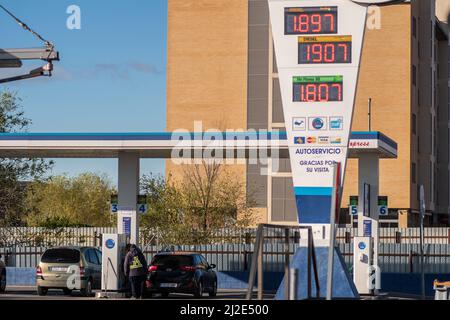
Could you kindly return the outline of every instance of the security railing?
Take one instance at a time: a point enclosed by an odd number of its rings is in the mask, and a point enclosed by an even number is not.
[[[312,270],[313,268],[316,291],[316,298],[320,298],[320,288],[314,243],[311,226],[286,226],[267,224],[260,224],[257,230],[255,248],[253,252],[252,264],[251,265],[246,298],[247,300],[251,300],[253,296],[254,286],[254,280],[257,272],[258,279],[257,282],[257,294],[258,300],[263,300],[264,287],[263,283],[264,271],[263,257],[264,253],[264,245],[263,247],[265,236],[264,231],[267,229],[274,229],[283,230],[285,235],[284,239],[285,243],[284,252],[284,266],[285,282],[284,292],[286,299],[289,300],[290,291],[289,282],[290,272],[290,257],[291,253],[289,249],[290,239],[290,230],[307,230],[307,249],[307,294],[308,298],[312,298]]]

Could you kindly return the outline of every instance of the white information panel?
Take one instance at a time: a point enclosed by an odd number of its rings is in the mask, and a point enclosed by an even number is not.
[[[299,223],[329,225],[333,179],[332,166],[336,162],[341,164],[341,182],[344,178],[359,69],[367,12],[367,5],[361,5],[348,0],[269,0],[270,15],[288,139]]]

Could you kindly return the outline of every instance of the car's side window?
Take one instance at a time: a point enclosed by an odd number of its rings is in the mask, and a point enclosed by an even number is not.
[[[97,253],[98,262],[99,260],[99,265],[103,264],[102,263],[102,252],[100,250],[96,249],[95,250],[96,255]]]
[[[93,263],[93,261],[91,259],[90,249],[86,249],[84,252],[84,255],[88,263]]]
[[[101,263],[101,259],[99,259],[99,256],[97,254],[96,249],[91,249],[92,251],[92,255],[94,259],[94,263],[98,265],[102,264]]]
[[[100,260],[97,254],[96,249],[91,249],[92,253],[92,257],[94,262],[94,264],[99,265],[101,264],[101,258]]]
[[[89,249],[83,249],[85,250],[81,250],[81,252],[85,259],[88,263],[91,263],[89,255]]]
[[[94,250],[92,249],[88,249],[86,252],[87,259],[90,263],[98,265],[99,264],[97,256]]]

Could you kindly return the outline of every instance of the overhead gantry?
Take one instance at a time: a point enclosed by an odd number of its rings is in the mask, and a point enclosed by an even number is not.
[[[4,7],[5,6],[0,5],[0,9],[4,11],[19,24],[22,28],[31,33],[38,39],[44,43],[44,47],[40,48],[12,49],[0,49],[0,69],[5,68],[22,68],[24,60],[41,60],[46,63],[42,66],[32,70],[28,73],[4,78],[0,78],[0,84],[44,76],[50,77],[52,74],[54,61],[59,61],[59,55],[54,46],[50,41],[46,40]]]

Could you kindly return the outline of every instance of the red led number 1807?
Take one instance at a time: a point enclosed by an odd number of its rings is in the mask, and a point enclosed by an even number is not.
[[[320,76],[316,77],[306,76],[301,76],[293,78],[293,102],[338,102],[343,101],[343,76]]]

